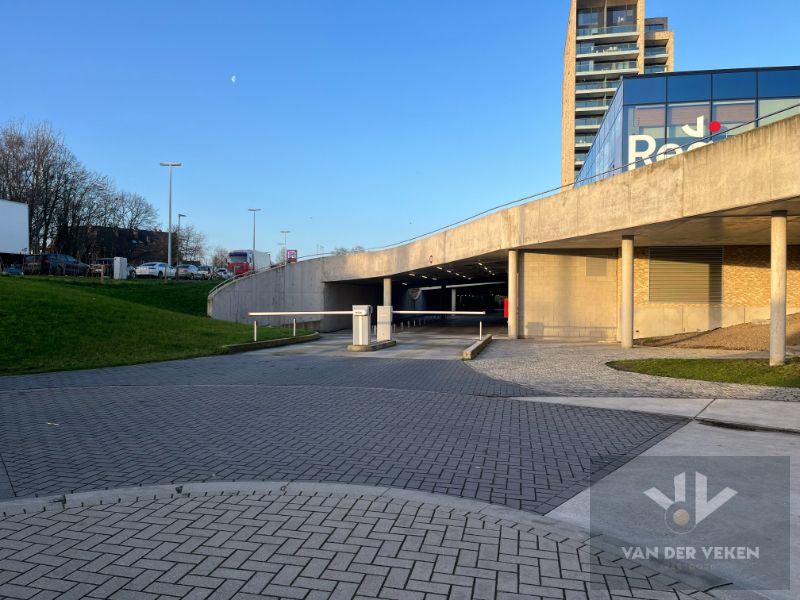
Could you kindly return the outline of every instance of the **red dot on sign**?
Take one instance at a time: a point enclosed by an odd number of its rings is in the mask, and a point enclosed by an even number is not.
[[[715,133],[719,132],[721,128],[721,124],[717,121],[712,121],[708,126],[711,133]]]

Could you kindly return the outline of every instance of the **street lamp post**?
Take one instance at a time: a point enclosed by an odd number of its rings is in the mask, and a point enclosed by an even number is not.
[[[187,217],[187,215],[178,212],[178,223],[176,231],[177,243],[176,259],[176,263],[180,263],[181,254],[180,249],[180,245],[181,243],[180,238],[181,218]]]
[[[291,233],[291,231],[289,230],[281,230],[280,234],[281,233],[282,233],[284,237],[283,248],[284,246],[284,265],[286,266],[288,263],[288,251],[287,238],[287,234]]]
[[[179,162],[160,162],[160,166],[169,167],[169,204],[168,227],[168,257],[167,255],[168,270],[172,265],[171,225],[172,211],[172,173],[173,167],[179,167],[183,164]],[[169,279],[165,276],[165,280]]]
[[[253,257],[253,271],[255,271],[255,265],[256,259],[255,261],[256,251],[256,213],[262,210],[259,208],[249,208],[248,211],[252,212],[253,216],[253,241],[252,245]]]

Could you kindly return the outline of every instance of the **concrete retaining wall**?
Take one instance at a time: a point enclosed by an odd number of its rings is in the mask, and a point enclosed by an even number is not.
[[[246,314],[251,311],[272,311],[291,310],[304,311],[327,310],[349,310],[355,304],[379,304],[381,291],[378,285],[361,285],[324,281],[324,259],[313,259],[278,267],[247,277],[234,280],[216,289],[209,295],[207,313],[212,318],[229,321],[247,323],[257,320],[262,325],[283,325],[292,323],[292,317],[261,317],[255,319]],[[351,316],[315,316],[296,317],[298,323],[325,332],[351,327]]]

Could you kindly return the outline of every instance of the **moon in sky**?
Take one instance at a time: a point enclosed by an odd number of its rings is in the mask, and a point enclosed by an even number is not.
[[[237,79],[236,75],[232,75],[230,79],[232,83],[236,83],[236,79]]]

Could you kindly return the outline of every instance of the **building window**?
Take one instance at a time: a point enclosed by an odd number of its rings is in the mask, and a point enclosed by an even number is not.
[[[800,69],[793,69],[789,70],[761,71],[758,76],[758,85],[759,97],[796,97],[800,96]]]
[[[607,9],[607,26],[627,25],[634,24],[635,19],[634,16],[634,9],[632,5],[613,7]]]
[[[709,102],[702,103],[681,103],[668,105],[667,116],[667,131],[668,143],[683,147],[683,151],[688,150],[688,146],[695,142],[709,142],[703,139],[710,134],[708,127],[711,121],[711,107]]]
[[[800,97],[790,98],[763,100],[759,100],[759,126],[764,126],[786,118],[800,114]]]
[[[625,104],[665,103],[666,97],[666,78],[662,77],[652,77],[650,78],[643,78],[623,79],[623,99]]]
[[[589,9],[582,9],[577,11],[577,23],[578,27],[596,27],[600,25],[600,8],[591,8]]]
[[[691,303],[718,304],[722,303],[722,279],[723,247],[664,247],[662,248],[649,248],[649,301],[655,303],[673,303],[678,304]]]
[[[671,102],[682,102],[706,100],[711,98],[711,75],[675,75],[667,78],[667,100]]]
[[[655,158],[656,149],[661,147],[666,143],[665,132],[665,126],[666,122],[664,105],[646,105],[642,106],[631,107],[626,110],[627,127],[627,152],[625,152],[626,162],[631,163],[635,162],[635,166],[629,165],[628,170],[650,164]]]
[[[745,98],[756,98],[756,72],[750,72],[739,72],[719,73],[712,75],[713,87],[713,99],[729,100]]]
[[[713,140],[716,141],[751,130],[755,127],[756,109],[756,104],[754,100],[733,100],[731,101],[722,101],[714,102],[712,119],[721,123],[721,129],[719,134],[713,136]]]

